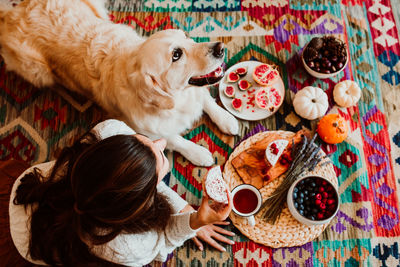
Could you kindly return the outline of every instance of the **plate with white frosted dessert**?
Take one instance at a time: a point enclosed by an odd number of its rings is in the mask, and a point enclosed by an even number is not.
[[[245,120],[254,121],[264,119],[274,114],[283,103],[285,92],[284,84],[278,70],[275,66],[256,61],[244,61],[230,67],[225,73],[224,77],[219,84],[219,93],[221,101],[225,108],[236,117]]]

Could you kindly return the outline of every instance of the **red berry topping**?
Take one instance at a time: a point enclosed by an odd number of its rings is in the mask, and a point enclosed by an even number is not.
[[[323,214],[324,213],[318,213],[317,216],[318,219],[322,219],[324,217]]]
[[[271,148],[274,148],[272,149],[277,148],[276,144],[274,143],[273,143],[271,144]]]
[[[319,187],[319,192],[324,192],[325,191],[324,187],[320,186],[322,187]]]
[[[321,209],[324,210],[326,209],[326,205],[323,203],[321,203],[320,206]]]
[[[262,178],[266,181],[269,181],[270,180],[270,176],[268,175],[266,175]]]
[[[320,205],[321,204],[321,200],[318,200],[318,198],[315,202],[316,205]]]
[[[282,157],[281,156],[280,160],[279,160],[282,165],[288,165],[289,163],[290,162],[286,159]]]
[[[327,182],[326,181],[322,181],[322,185],[325,185],[323,186],[327,185]]]
[[[321,198],[321,194],[316,194],[315,198],[318,200],[321,200],[322,196]]]
[[[320,201],[325,204],[327,203],[327,199],[325,198],[324,198]]]
[[[328,193],[326,192],[322,192],[323,199],[324,198],[328,198]]]

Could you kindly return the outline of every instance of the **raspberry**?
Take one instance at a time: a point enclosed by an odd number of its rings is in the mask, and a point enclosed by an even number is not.
[[[321,204],[321,200],[318,200],[318,198],[315,202],[316,205],[320,205]]]
[[[323,198],[328,198],[328,193],[327,192],[323,192],[322,194]]]
[[[334,204],[335,202],[335,200],[333,199],[328,199],[327,204],[328,202],[328,205]]]
[[[285,153],[284,155],[283,153],[283,155],[287,161],[292,162],[290,161],[294,161],[293,160],[290,155],[290,154]]]
[[[271,145],[271,152],[276,155],[277,155],[279,151],[276,147],[274,149]]]
[[[324,213],[318,213],[317,216],[318,219],[322,219],[324,217],[323,214]]]
[[[288,161],[284,158],[282,158],[279,160],[282,165],[287,165],[288,163]]]
[[[319,200],[321,200],[322,196],[321,198],[321,194],[316,194],[315,198]]]
[[[324,210],[326,209],[326,205],[323,203],[321,203],[320,206],[321,209]]]

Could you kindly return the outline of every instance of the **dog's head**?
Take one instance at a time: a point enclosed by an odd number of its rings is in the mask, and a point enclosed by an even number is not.
[[[130,79],[130,83],[139,90],[138,95],[145,103],[161,109],[172,109],[174,104],[172,96],[177,90],[183,90],[190,86],[205,86],[211,79],[213,83],[222,78],[223,74],[222,64],[224,55],[224,46],[222,42],[204,43],[197,43],[185,35],[184,31],[171,29],[156,33],[147,39],[137,50],[135,64],[132,69],[132,73],[129,73]]]

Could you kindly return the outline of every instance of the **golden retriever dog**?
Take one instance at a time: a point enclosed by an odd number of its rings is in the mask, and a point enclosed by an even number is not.
[[[127,25],[115,24],[109,21],[103,0],[26,0],[13,9],[0,8],[0,54],[4,59],[8,70],[15,72],[37,87],[48,87],[57,83],[92,99],[113,116],[124,121],[137,132],[148,136],[153,139],[163,138],[167,140],[169,149],[178,151],[195,165],[209,166],[215,163],[212,154],[205,148],[184,139],[180,134],[191,128],[194,122],[200,118],[204,110],[223,132],[234,135],[238,133],[238,122],[230,113],[218,106],[203,83],[208,74],[214,72],[214,80],[222,77],[221,65],[224,57],[224,46],[222,42],[206,43],[196,43],[179,30],[165,30],[154,34],[148,38],[143,38]]]

